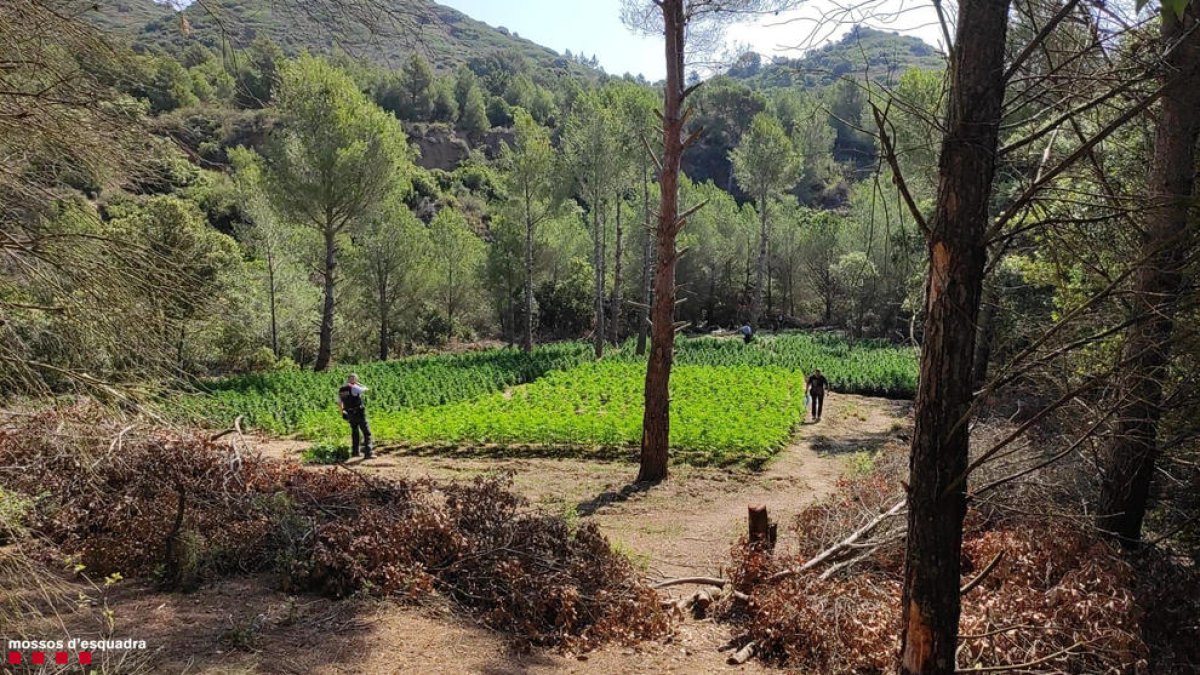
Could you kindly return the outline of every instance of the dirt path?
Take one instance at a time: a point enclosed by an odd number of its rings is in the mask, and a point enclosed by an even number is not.
[[[679,623],[671,638],[634,649],[612,646],[581,657],[550,653],[514,654],[503,636],[480,628],[444,607],[408,607],[385,601],[336,601],[307,597],[288,599],[268,577],[224,581],[189,595],[156,593],[144,587],[124,586],[108,601],[117,618],[116,634],[134,636],[162,649],[153,657],[161,672],[222,673],[542,673],[687,673],[767,670],[757,662],[731,668],[716,649],[730,639],[729,631],[708,621]],[[759,471],[677,466],[666,484],[647,490],[630,484],[637,466],[629,461],[584,461],[579,459],[429,456],[400,450],[384,451],[374,460],[350,462],[361,470],[386,476],[461,479],[507,471],[514,472],[514,487],[537,507],[598,523],[612,542],[642,566],[651,581],[674,576],[719,573],[731,546],[745,530],[747,504],[764,504],[781,524],[780,546],[787,546],[794,537],[783,531],[794,513],[829,493],[856,453],[878,447],[904,429],[907,405],[880,399],[832,395],[823,422],[801,426],[794,443]],[[295,458],[307,445],[290,441],[265,442],[265,454]]]

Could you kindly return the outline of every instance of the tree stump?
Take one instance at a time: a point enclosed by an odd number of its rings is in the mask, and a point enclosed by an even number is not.
[[[770,521],[765,505],[748,505],[749,541],[751,545],[766,551],[774,551],[777,535],[777,524]]]

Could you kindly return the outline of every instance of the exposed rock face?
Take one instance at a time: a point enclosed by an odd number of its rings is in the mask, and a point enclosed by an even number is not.
[[[416,161],[417,165],[428,170],[438,169],[446,171],[452,171],[469,158],[472,147],[461,133],[444,124],[417,123],[405,125],[409,143],[419,151],[419,156]],[[504,128],[496,128],[487,132],[476,146],[489,160],[498,158],[505,143],[512,144],[516,141],[513,130]]]
[[[419,156],[416,161],[417,165],[428,170],[437,169],[452,171],[470,156],[470,147],[465,139],[448,126],[441,124],[415,124],[406,126],[410,144],[419,149]]]
[[[511,129],[503,128],[494,128],[486,133],[483,139],[482,150],[489,159],[494,159],[500,156],[501,150],[505,143],[511,145],[515,143],[515,134]]]

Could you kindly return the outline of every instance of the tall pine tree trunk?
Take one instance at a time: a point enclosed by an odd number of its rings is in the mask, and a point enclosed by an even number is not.
[[[1196,243],[1188,221],[1195,181],[1196,161],[1195,152],[1200,126],[1200,0],[1191,1],[1181,21],[1167,6],[1162,9],[1161,44],[1169,53],[1165,60],[1164,89],[1156,129],[1154,153],[1148,172],[1148,191],[1153,201],[1146,211],[1140,245],[1143,262],[1136,276],[1133,311],[1144,314],[1145,318],[1132,326],[1123,350],[1126,398],[1118,412],[1115,434],[1103,458],[1101,489],[1097,511],[1097,526],[1129,548],[1138,547],[1158,451],[1158,426],[1163,413],[1164,385],[1168,375],[1175,311],[1173,306],[1183,290],[1185,262]]]
[[[318,352],[314,368],[318,371],[326,370],[330,366],[332,355],[332,338],[334,319],[335,295],[336,235],[336,228],[330,215],[323,229],[325,251],[323,272],[324,276],[324,293],[322,315],[320,327]]]
[[[639,356],[645,354],[649,326],[650,308],[652,300],[652,286],[653,254],[650,224],[649,185],[649,171],[647,159],[643,155],[642,166],[643,194],[642,262],[641,298],[643,305],[640,312],[636,352]]]
[[[273,250],[268,246],[267,255],[268,287],[269,295],[270,333],[272,352],[277,360],[280,356],[277,316],[278,310],[276,271],[276,260]]]
[[[524,319],[522,347],[525,352],[531,352],[533,347],[534,317],[533,301],[534,297],[534,226],[532,214],[532,197],[526,188],[525,201],[526,222],[524,259],[525,267],[524,292]]]
[[[389,355],[389,346],[391,333],[390,318],[389,288],[391,275],[382,264],[375,267],[376,298],[379,317],[379,360],[386,361]]]
[[[379,344],[379,360],[386,361],[389,356],[389,341],[390,334],[389,319],[386,310],[381,311],[380,323]]]
[[[614,261],[614,277],[612,290],[610,298],[611,316],[610,322],[611,328],[611,340],[614,345],[619,344],[620,334],[621,293],[622,277],[623,233],[621,216],[623,198],[618,194],[616,202],[615,242]]]
[[[600,213],[601,205],[598,197],[592,205],[594,248],[594,321],[593,342],[594,354],[597,359],[602,358],[605,344],[605,310],[604,291],[605,272],[604,234],[601,222]]]
[[[765,193],[759,197],[760,218],[759,249],[755,274],[755,288],[751,308],[750,325],[757,333],[762,311],[765,285],[767,262],[768,232],[767,197]]]
[[[961,0],[959,9],[957,33],[951,59],[951,78],[945,135],[941,147],[937,206],[927,235],[930,259],[926,303],[927,314],[910,462],[905,572],[902,605],[903,623],[901,673],[954,673],[958,639],[961,540],[966,509],[966,479],[969,443],[967,416],[973,398],[972,371],[976,326],[987,252],[985,232],[988,221],[988,205],[995,168],[997,139],[1005,87],[1003,76],[1009,0]]]
[[[973,357],[972,378],[972,386],[975,391],[980,391],[986,384],[996,332],[996,323],[1000,291],[993,281],[985,284],[977,332],[977,340]]]
[[[668,475],[669,421],[669,386],[674,344],[675,267],[677,256],[675,243],[680,224],[678,205],[678,183],[683,146],[684,60],[684,43],[686,24],[683,0],[660,0],[659,5],[663,15],[667,72],[662,120],[663,134],[662,170],[660,179],[661,201],[655,248],[656,259],[654,298],[651,313],[651,350],[647,366],[644,395],[644,416],[638,481],[662,482]]]
[[[447,260],[447,296],[446,298],[448,341],[453,339],[454,334],[454,317],[456,306],[456,302],[454,286],[454,261]]]

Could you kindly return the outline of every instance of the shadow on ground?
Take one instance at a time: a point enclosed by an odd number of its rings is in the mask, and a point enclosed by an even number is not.
[[[391,445],[381,445],[376,450],[377,456],[417,457],[482,458],[525,459],[533,458],[544,459],[566,459],[624,463],[636,461],[637,449],[623,446],[606,446],[583,448],[576,446],[564,446],[525,444],[497,445],[461,445],[438,444],[417,446]]]
[[[814,451],[821,455],[839,455],[852,454],[860,452],[875,452],[882,448],[885,444],[897,438],[896,433],[889,431],[880,433],[866,433],[847,436],[834,439],[820,433],[809,433],[808,438]]]
[[[651,482],[632,482],[617,490],[606,490],[589,500],[576,504],[576,511],[580,516],[585,517],[593,515],[600,509],[606,506],[627,501],[635,496],[650,490],[656,484]]]

